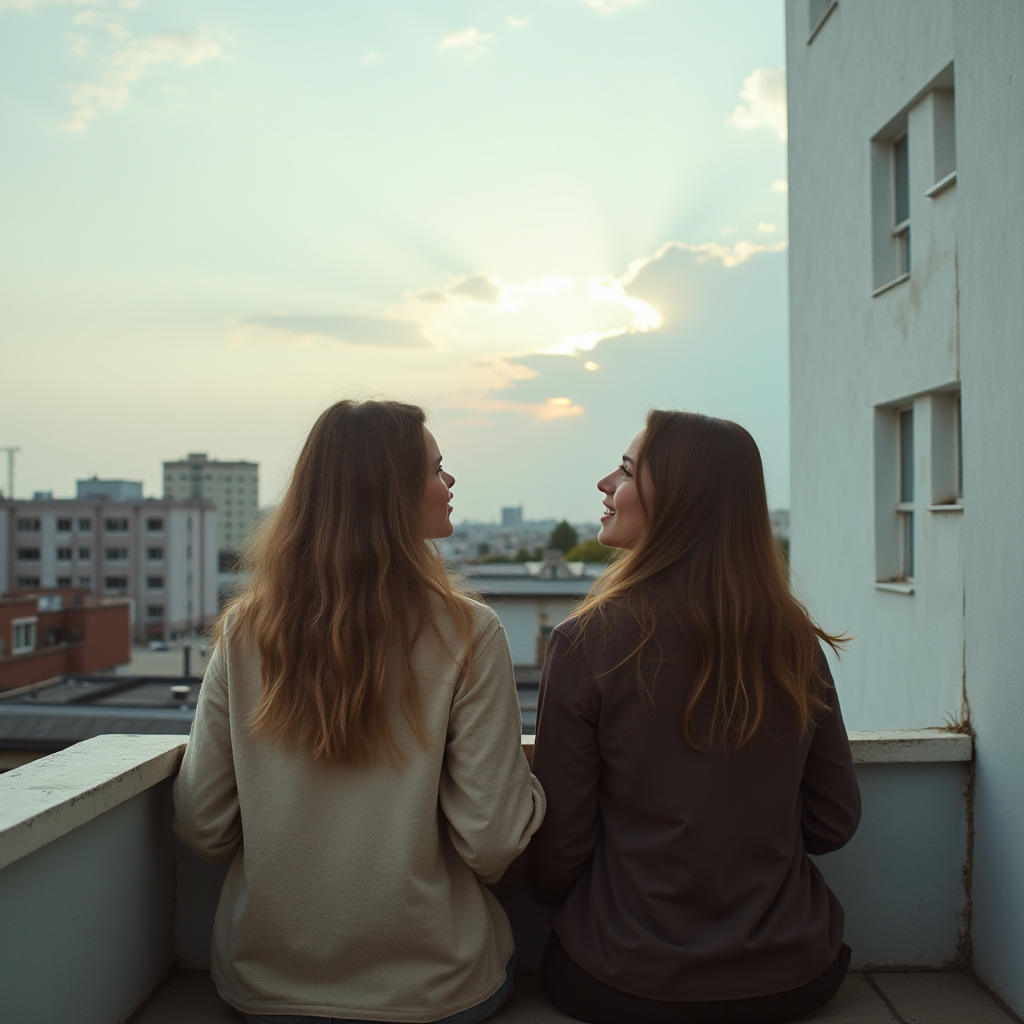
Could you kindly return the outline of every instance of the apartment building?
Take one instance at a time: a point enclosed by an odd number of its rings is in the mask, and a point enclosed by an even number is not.
[[[1021,685],[1024,540],[1018,518],[1024,503],[1024,345],[1024,20],[1024,4],[1008,0],[786,0],[789,122],[792,517],[791,562],[794,582],[821,623],[855,638],[837,668],[837,683],[850,729],[935,728],[958,722],[977,732],[968,913],[964,922],[977,974],[1019,1010],[1024,1004],[1020,951],[1024,946],[1024,740],[1024,689]]]
[[[256,519],[258,507],[258,463],[243,461],[228,462],[209,459],[206,453],[189,453],[185,460],[163,462],[164,499],[176,501],[200,501],[212,503],[219,512],[217,546],[223,568],[230,568],[237,559],[237,554],[247,538]]]
[[[96,598],[125,597],[130,599],[132,634],[137,641],[172,638],[211,625],[217,615],[217,511],[203,502],[123,501],[57,499],[40,501],[0,501],[0,591],[32,592],[40,588],[82,588]]]

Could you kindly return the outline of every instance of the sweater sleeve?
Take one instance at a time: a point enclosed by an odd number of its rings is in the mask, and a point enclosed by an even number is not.
[[[215,651],[204,676],[190,737],[179,773],[173,788],[175,810],[174,831],[186,846],[205,860],[222,860],[231,858],[241,840],[242,828],[231,740],[224,648],[223,641]]]
[[[548,644],[539,695],[538,722],[533,769],[547,792],[548,813],[530,848],[530,877],[532,894],[541,903],[549,905],[562,904],[594,853],[599,829],[598,798],[601,764],[598,734],[599,696],[581,650],[573,650],[571,638],[559,628],[553,632]]]
[[[817,726],[808,754],[801,783],[802,815],[802,830],[805,849],[811,854],[823,854],[835,851],[845,845],[855,833],[861,817],[861,800],[852,760],[852,754],[837,695],[827,664],[822,654],[821,661],[829,683],[827,702],[830,708]]]
[[[462,681],[451,708],[439,794],[440,805],[448,823],[448,833],[457,852],[486,884],[498,881],[510,863],[523,852],[542,821],[545,811],[545,794],[532,774],[521,745],[521,721],[510,652],[504,631],[495,616],[474,649],[472,677]]]

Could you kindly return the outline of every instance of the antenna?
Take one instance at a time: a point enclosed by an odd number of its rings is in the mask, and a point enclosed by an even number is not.
[[[0,450],[7,453],[8,468],[7,477],[7,497],[10,501],[14,499],[14,477],[15,455],[21,452],[20,447],[14,446],[0,446]]]

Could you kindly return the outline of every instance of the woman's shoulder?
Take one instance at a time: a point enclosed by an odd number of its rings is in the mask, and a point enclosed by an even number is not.
[[[460,637],[466,639],[466,629],[468,625],[474,647],[488,642],[503,628],[496,612],[484,602],[466,595],[459,595],[455,598],[457,608],[438,597],[432,602],[431,611],[434,628],[446,639]],[[465,619],[457,613],[457,609],[466,613]]]
[[[250,632],[247,627],[246,608],[239,602],[228,608],[216,628],[212,642],[214,646],[207,665],[207,674],[218,675],[225,679],[258,665],[258,652]]]
[[[589,646],[599,642],[602,646],[610,639],[621,638],[627,634],[631,635],[638,629],[637,618],[626,601],[612,600],[603,603],[592,611],[570,616],[561,622],[552,632],[577,645]]]

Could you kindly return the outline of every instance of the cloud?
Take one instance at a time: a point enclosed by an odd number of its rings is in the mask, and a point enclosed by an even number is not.
[[[202,28],[194,32],[179,34],[163,34],[129,39],[104,58],[106,69],[95,81],[77,84],[71,88],[71,112],[68,119],[59,126],[69,132],[84,132],[101,110],[116,110],[122,108],[130,98],[132,85],[161,67],[184,68],[223,58],[225,54],[224,44],[208,29]]]
[[[789,189],[789,183],[787,179],[778,179],[772,183],[771,189],[774,191],[784,193],[788,193]]]
[[[760,233],[768,234],[773,233],[778,229],[774,223],[766,222],[757,223],[756,230]]]
[[[487,53],[487,44],[495,37],[491,34],[482,32],[474,27],[469,27],[450,34],[441,39],[438,45],[438,50],[457,52],[469,60],[475,59]]]
[[[579,416],[585,413],[585,409],[567,396],[552,397],[538,402],[525,402],[496,397],[486,392],[459,396],[456,402],[448,406],[464,410],[486,414],[509,412],[530,416],[543,421],[569,418]],[[476,425],[493,425],[488,421],[482,421]]]
[[[531,25],[529,19],[509,15],[504,20],[506,25],[515,30],[525,29]]]
[[[253,328],[285,336],[292,340],[327,338],[350,345],[386,348],[430,348],[431,344],[416,323],[392,317],[355,314],[331,315],[268,315],[246,318],[239,323],[242,329]]]
[[[73,4],[76,6],[88,6],[88,0],[0,0],[0,11],[5,10],[10,10],[26,12],[32,11],[40,7],[47,5],[60,5]]]
[[[638,6],[646,2],[646,0],[577,0],[575,1],[599,13],[609,15],[614,14],[627,7]]]
[[[106,48],[100,59],[101,70],[96,80],[76,83],[70,87],[70,114],[59,128],[71,132],[84,132],[101,111],[121,109],[130,100],[132,85],[162,68],[186,68],[226,57],[226,41],[221,34],[202,27],[192,32],[134,37],[126,23],[126,13],[138,7],[137,0],[0,0],[0,10],[30,12],[45,6],[65,6],[77,9],[71,18],[72,30],[65,35],[71,55],[85,60],[93,55],[98,33]]]
[[[742,101],[725,123],[743,130],[751,130],[761,127],[767,127],[776,131],[779,139],[784,141],[787,137],[787,117],[785,69],[757,68],[745,79],[740,94]]]
[[[582,416],[585,404],[570,396],[580,381],[564,380],[526,401],[509,391],[541,376],[538,366],[567,361],[588,379],[603,366],[590,353],[600,346],[658,332],[691,316],[700,291],[681,287],[686,281],[719,280],[705,265],[717,266],[719,276],[761,254],[782,252],[787,244],[739,240],[735,244],[667,242],[650,255],[631,262],[620,276],[608,275],[579,280],[567,275],[549,275],[515,283],[487,269],[448,277],[443,283],[406,291],[379,313],[283,314],[249,316],[233,323],[233,335],[239,343],[264,340],[274,343],[340,342],[346,346],[345,378],[396,391],[405,388],[447,409],[487,416],[509,413],[546,421]],[[386,350],[403,349],[401,360]]]
[[[375,52],[367,52],[359,58],[361,64],[370,64],[380,60],[379,55]]]
[[[564,337],[557,345],[543,351],[549,354],[571,355],[592,350],[603,341],[628,335],[643,334],[662,328],[664,321],[662,313],[651,303],[631,292],[631,288],[644,271],[674,251],[690,254],[697,264],[718,260],[724,268],[736,267],[759,253],[778,252],[786,248],[787,242],[767,244],[741,240],[730,246],[717,243],[706,243],[695,245],[677,241],[666,242],[652,255],[631,262],[624,276],[595,278],[589,282],[591,297],[598,302],[611,302],[632,312],[632,322],[620,327],[603,330],[592,330]]]

